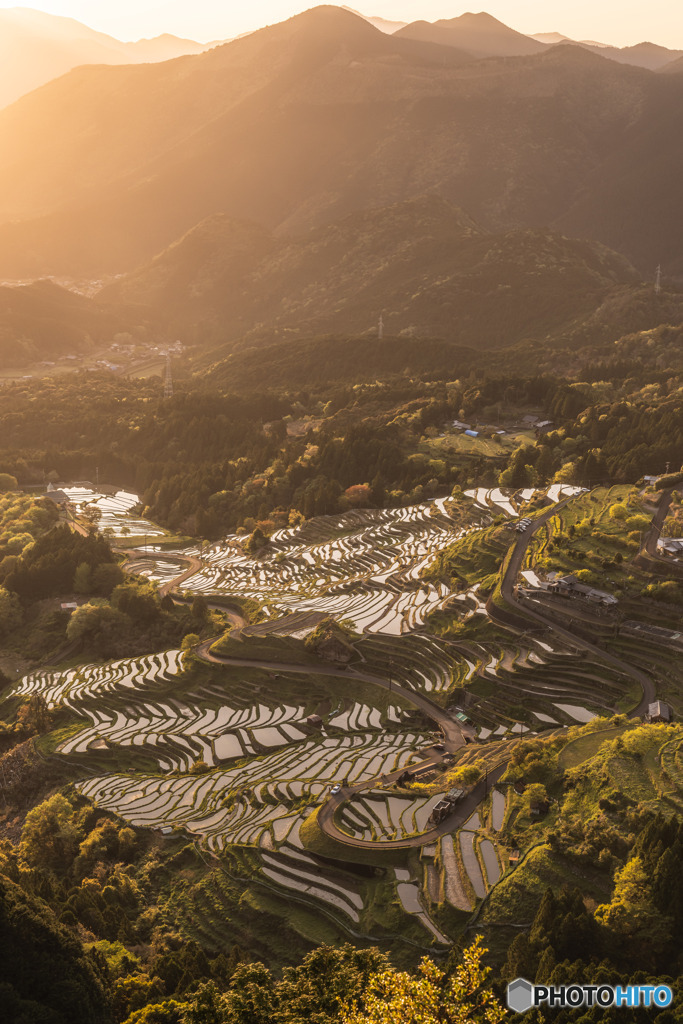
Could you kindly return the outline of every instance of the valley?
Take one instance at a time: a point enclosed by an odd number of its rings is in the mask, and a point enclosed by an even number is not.
[[[128,42],[64,16],[20,7],[0,11],[0,949],[0,1020],[24,1024],[502,1024],[507,1006],[533,1024],[601,1024],[620,1015],[600,1004],[527,1006],[528,994],[633,984],[660,1001],[628,1008],[632,1024],[678,1024],[683,993],[683,726],[683,251],[681,237],[683,38],[662,31],[655,12],[571,5],[550,25],[495,1],[490,12],[384,10],[370,14],[323,4],[274,23],[275,7],[168,4],[126,10],[103,0],[91,17],[139,33]]]
[[[135,494],[100,494],[85,487],[64,487],[73,526],[87,524],[95,508],[99,530],[127,542],[127,570],[173,591],[177,580],[186,601],[200,595],[209,602],[248,601],[261,621],[238,620],[223,638],[142,658],[29,674],[5,693],[8,699],[40,696],[65,724],[38,748],[67,763],[79,797],[135,827],[170,835],[181,831],[237,879],[270,893],[295,895],[304,920],[319,911],[337,934],[382,941],[375,890],[348,878],[364,849],[381,870],[404,912],[414,916],[410,942],[447,946],[461,930],[463,913],[508,881],[509,840],[500,831],[510,799],[510,757],[520,737],[554,744],[573,736],[600,737],[593,730],[646,713],[667,658],[637,674],[631,640],[609,641],[600,624],[547,604],[540,615],[513,597],[521,564],[540,567],[537,538],[588,501],[608,510],[618,496],[557,485],[544,496],[531,487],[519,493],[475,487],[463,506],[444,499],[394,512],[350,512],[274,533],[260,554],[249,556],[239,535],[208,546],[158,549],[166,532],[138,515]],[[511,524],[540,496],[541,506],[522,535],[498,526],[501,563],[506,565],[499,594],[482,601],[477,583],[459,593],[424,578],[436,557],[490,531],[491,518]],[[463,638],[455,639],[433,627],[455,608]],[[449,788],[460,795],[439,819],[433,816]]]

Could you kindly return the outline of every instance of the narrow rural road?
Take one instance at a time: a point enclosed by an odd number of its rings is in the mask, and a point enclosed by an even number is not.
[[[322,831],[331,838],[347,846],[363,849],[401,849],[418,848],[435,842],[443,836],[457,830],[469,819],[486,797],[492,786],[498,782],[507,767],[507,760],[497,766],[468,793],[440,823],[427,831],[399,840],[386,840],[376,841],[361,839],[349,835],[338,827],[334,820],[335,813],[342,803],[363,790],[374,787],[378,779],[348,787],[344,787],[336,794],[332,794],[319,810],[317,820]],[[403,773],[403,769],[391,775],[382,777],[384,781],[393,781]]]
[[[656,575],[664,575],[683,578],[683,564],[674,561],[670,558],[659,554],[657,544],[660,538],[664,523],[671,505],[675,488],[663,492],[663,493],[651,523],[650,528],[646,534],[639,551],[633,560],[634,564]]]
[[[162,552],[154,552],[150,554],[137,548],[128,549],[120,548],[114,548],[115,552],[126,555],[126,560],[123,564],[124,571],[142,559],[148,558],[158,561],[180,562],[185,564],[186,568],[177,576],[159,587],[159,593],[162,597],[176,589],[186,580],[201,570],[201,561],[197,556],[187,555],[176,552],[169,554]]]
[[[343,679],[354,679],[380,687],[398,695],[422,711],[435,722],[444,734],[444,745],[449,753],[464,747],[469,731],[465,728],[445,710],[425,696],[384,678],[347,667],[341,668],[325,664],[290,664],[279,662],[229,657],[214,653],[210,648],[215,643],[217,638],[202,641],[195,649],[197,656],[206,661],[215,664],[260,668],[268,671],[331,676]]]
[[[637,707],[630,712],[629,717],[638,717],[646,713],[650,703],[655,700],[656,692],[652,679],[640,670],[558,624],[552,619],[535,610],[531,609],[516,598],[514,591],[527,549],[535,533],[543,525],[560,509],[573,499],[569,499],[549,510],[537,519],[519,536],[501,583],[501,594],[507,605],[515,611],[511,614],[503,609],[490,598],[487,604],[487,610],[492,620],[514,628],[520,628],[520,619],[523,627],[525,622],[538,622],[562,638],[571,645],[588,653],[614,667],[637,682],[642,691],[642,698]]]
[[[465,746],[468,731],[447,712],[425,696],[378,676],[352,669],[323,665],[303,665],[235,658],[215,654],[211,650],[214,639],[202,642],[195,649],[196,655],[207,662],[241,667],[255,667],[271,671],[332,676],[343,679],[352,679],[378,686],[398,695],[421,710],[437,724],[444,735],[443,745],[449,754]],[[384,840],[380,846],[394,849],[417,848],[434,841],[457,828],[468,819],[485,797],[489,787],[498,781],[507,766],[503,763],[477,785],[457,807],[437,826],[427,832],[401,840]],[[389,774],[377,776],[352,786],[343,786],[338,793],[330,795],[319,811],[318,822],[323,832],[331,838],[343,844],[357,848],[377,849],[380,843],[351,837],[337,826],[334,817],[339,806],[354,795],[368,789],[374,788],[380,781],[385,784],[396,781],[406,769],[402,768]],[[443,764],[438,752],[434,750],[422,761],[410,765],[410,771],[423,771],[431,767],[438,768]]]

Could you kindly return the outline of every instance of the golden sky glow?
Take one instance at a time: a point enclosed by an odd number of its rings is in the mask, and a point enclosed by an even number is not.
[[[646,40],[673,48],[683,48],[683,0],[584,0],[488,0],[480,8],[481,0],[474,4],[457,0],[369,0],[356,8],[367,14],[403,21],[430,20],[454,17],[467,11],[484,9],[517,30],[528,33],[557,31],[576,39],[590,39],[622,46]],[[4,4],[3,7],[32,7],[57,15],[72,17],[96,29],[124,39],[137,39],[167,32],[203,41],[228,38],[286,18],[314,5],[296,0],[251,0],[247,3],[230,0],[44,0],[31,3]],[[356,7],[355,0],[347,6]]]

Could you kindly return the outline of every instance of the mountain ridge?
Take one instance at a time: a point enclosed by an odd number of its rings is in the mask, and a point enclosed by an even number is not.
[[[388,334],[440,338],[463,345],[487,348],[511,345],[535,333],[540,338],[590,314],[615,289],[637,281],[636,272],[623,258],[599,245],[528,230],[496,234],[487,233],[460,209],[432,194],[390,206],[361,212],[297,238],[279,238],[257,226],[218,215],[204,221],[139,270],[104,288],[97,297],[109,306],[149,306],[156,311],[154,319],[196,334],[222,338],[226,344],[242,340],[373,332],[382,313]]]
[[[538,54],[475,60],[449,47],[383,34],[355,14],[327,5],[199,55],[154,65],[79,68],[0,112],[0,275],[11,278],[52,275],[98,277],[132,270],[213,213],[252,220],[285,237],[300,234],[358,211],[391,205],[431,191],[463,209],[489,232],[548,226],[570,236],[586,235],[619,250],[642,268],[661,261],[671,273],[683,256],[673,213],[680,203],[678,186],[668,174],[665,190],[653,191],[643,179],[654,151],[664,167],[677,168],[683,156],[676,127],[682,100],[680,78],[619,64],[573,44],[546,47]],[[633,228],[629,205],[656,211],[658,234]],[[613,193],[608,188],[612,175],[633,179],[629,188]],[[658,149],[650,145],[656,128]]]
[[[200,53],[213,47],[215,43],[202,44],[166,34],[150,39],[127,43],[105,33],[97,32],[77,20],[26,8],[0,8],[0,108],[4,107],[31,91],[83,64],[107,64],[116,65],[164,60],[189,53]]]

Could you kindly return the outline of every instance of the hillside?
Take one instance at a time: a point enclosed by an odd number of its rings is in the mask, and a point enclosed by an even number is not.
[[[40,360],[53,361],[62,357],[91,350],[100,344],[109,344],[117,332],[127,330],[131,325],[131,319],[123,310],[116,310],[62,288],[48,281],[39,281],[31,285],[12,288],[0,286],[0,368],[19,368]]]
[[[419,20],[399,30],[402,36],[454,47],[477,58],[500,56],[518,56],[540,53],[551,45],[568,44],[579,46],[599,56],[621,63],[656,71],[683,54],[681,50],[674,50],[648,42],[622,48],[585,40],[574,40],[558,32],[527,35],[520,33],[485,13],[466,13],[457,18],[440,20],[433,23]]]
[[[301,232],[363,209],[385,206],[431,192],[457,205],[489,231],[556,224],[566,234],[588,236],[606,242],[649,271],[655,250],[666,271],[681,255],[676,220],[681,142],[676,126],[683,86],[680,79],[613,63],[574,46],[553,47],[533,56],[475,61],[455,49],[384,34],[350,12],[324,6],[208,52],[157,65],[79,68],[0,113],[0,273],[14,278],[78,272],[92,276],[134,269],[207,217],[219,213],[256,222],[283,235]],[[636,177],[631,190],[614,189],[614,175]],[[652,189],[653,152],[661,165],[658,189]],[[646,216],[653,225],[647,232],[637,220]]]
[[[493,17],[485,13],[466,13],[453,19],[444,19],[431,23],[424,21],[416,21],[399,30],[396,35],[401,37],[454,47],[477,58],[523,56],[541,52],[547,48],[544,43],[515,31]]]
[[[664,74],[678,74],[683,73],[683,53],[681,56],[667,64],[661,69]]]
[[[21,7],[0,9],[0,108],[12,103],[21,96],[80,65],[87,64],[115,65],[163,61],[185,54],[202,52],[215,44],[202,44],[168,35],[127,44],[105,33],[97,32],[75,20]]]
[[[152,306],[158,320],[187,328],[200,322],[195,338],[228,341],[244,336],[264,339],[334,333],[375,333],[382,313],[387,334],[440,337],[463,345],[490,348],[508,345],[525,338],[543,339],[592,314],[615,289],[636,280],[636,274],[624,259],[594,244],[570,240],[537,231],[519,231],[489,236],[458,208],[432,196],[354,215],[297,239],[280,240],[258,228],[221,217],[208,219],[140,270],[100,292],[106,302]]]

